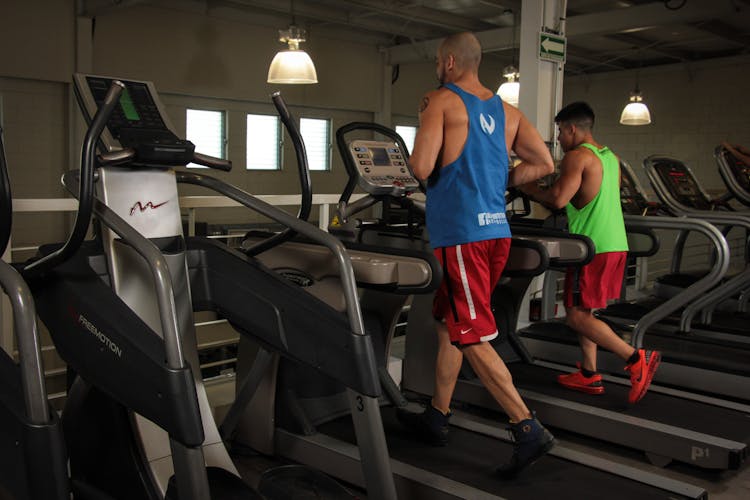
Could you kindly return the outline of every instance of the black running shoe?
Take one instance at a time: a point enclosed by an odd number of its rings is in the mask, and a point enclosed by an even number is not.
[[[448,422],[451,414],[445,415],[441,412],[430,405],[428,407],[421,413],[415,413],[402,408],[397,409],[397,418],[401,424],[411,431],[422,441],[434,446],[446,446],[449,432],[449,426]]]
[[[513,478],[517,475],[525,468],[531,465],[544,455],[554,446],[555,442],[554,436],[532,415],[532,418],[511,425],[509,429],[514,439],[514,448],[513,455],[508,463],[497,468],[496,471],[497,475],[505,479]]]

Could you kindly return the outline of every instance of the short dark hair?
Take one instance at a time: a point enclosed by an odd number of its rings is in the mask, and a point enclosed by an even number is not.
[[[595,115],[593,110],[590,105],[582,101],[578,101],[567,105],[558,112],[554,119],[555,123],[570,123],[582,128],[590,130],[594,127]]]

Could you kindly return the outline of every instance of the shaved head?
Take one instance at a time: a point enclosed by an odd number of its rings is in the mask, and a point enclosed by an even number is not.
[[[451,55],[454,57],[456,66],[463,71],[470,71],[474,72],[478,71],[481,60],[482,49],[479,41],[473,33],[466,32],[451,35],[444,39],[438,50],[438,58],[443,59]]]

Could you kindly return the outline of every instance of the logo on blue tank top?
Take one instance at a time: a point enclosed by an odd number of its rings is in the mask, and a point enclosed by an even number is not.
[[[480,113],[480,124],[483,131],[488,135],[492,135],[495,129],[495,122],[494,118],[488,114],[489,122],[483,113]]]
[[[479,226],[484,226],[498,224],[506,224],[506,216],[504,213],[500,212],[491,213],[487,212],[482,212],[477,214]]]

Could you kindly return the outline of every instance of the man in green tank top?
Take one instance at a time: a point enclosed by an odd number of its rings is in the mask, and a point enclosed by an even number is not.
[[[593,139],[594,111],[585,102],[575,102],[563,108],[554,118],[559,128],[558,140],[565,154],[560,164],[560,175],[548,189],[542,190],[534,183],[524,185],[519,188],[533,200],[553,209],[566,209],[569,232],[589,236],[596,248],[596,255],[590,263],[580,268],[569,268],[566,274],[564,299],[567,325],[577,333],[583,356],[579,371],[558,377],[559,383],[568,388],[591,394],[600,394],[604,392],[601,375],[597,371],[597,351],[598,345],[620,356],[626,363],[625,370],[630,371],[631,387],[628,400],[632,405],[645,395],[660,361],[660,352],[634,348],[624,341],[606,324],[592,315],[595,309],[606,307],[608,300],[619,299],[628,247],[620,200],[620,181],[619,160],[613,152]]]

